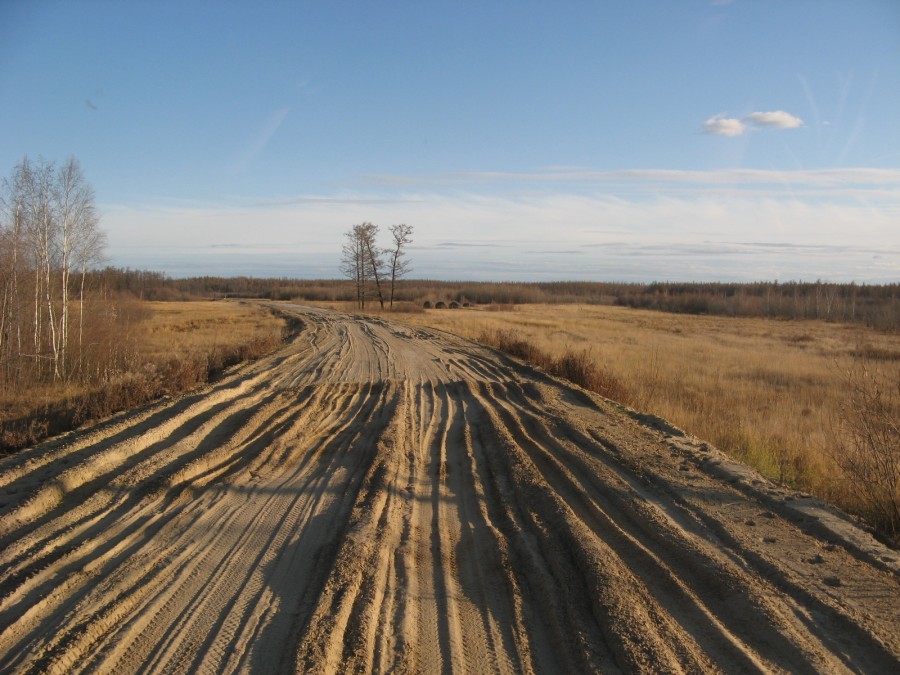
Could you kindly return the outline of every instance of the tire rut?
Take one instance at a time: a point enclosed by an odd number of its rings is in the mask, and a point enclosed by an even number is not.
[[[703,447],[662,422],[627,414],[602,399],[450,334],[299,306],[272,305],[300,320],[302,328],[292,343],[272,356],[231,370],[218,383],[44,443],[0,462],[0,666],[3,672],[493,672],[890,672],[900,660],[900,593],[897,576],[777,510],[779,489],[753,480],[732,485],[707,468]]]

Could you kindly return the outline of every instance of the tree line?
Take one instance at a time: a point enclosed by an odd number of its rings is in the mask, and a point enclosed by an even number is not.
[[[345,233],[345,242],[342,248],[341,272],[354,283],[357,306],[364,310],[367,299],[376,296],[383,310],[385,303],[385,296],[388,296],[389,307],[393,308],[397,282],[410,271],[410,264],[406,256],[406,248],[412,241],[413,226],[403,224],[392,225],[389,229],[392,239],[389,247],[381,248],[377,243],[380,227],[372,223],[367,222],[354,226]]]
[[[900,330],[900,284],[869,284],[817,282],[760,282],[744,283],[696,282],[679,283],[663,282],[643,283],[571,281],[545,282],[483,282],[396,278],[392,290],[389,275],[381,277],[388,300],[421,306],[424,301],[454,301],[478,305],[553,304],[579,303],[622,306],[679,313],[787,319],[812,319],[859,324],[886,330]],[[108,267],[88,273],[88,284],[150,300],[179,300],[232,297],[329,302],[360,302],[356,277],[339,279],[216,277],[209,276],[172,279],[162,273]],[[366,298],[378,295],[373,276],[366,283]]]
[[[22,383],[70,381],[87,377],[88,354],[98,341],[97,324],[117,320],[115,307],[105,303],[103,307],[92,307],[88,270],[102,261],[106,237],[99,226],[93,191],[76,159],[71,158],[59,166],[42,159],[33,161],[25,157],[0,186],[0,382],[8,386]]]

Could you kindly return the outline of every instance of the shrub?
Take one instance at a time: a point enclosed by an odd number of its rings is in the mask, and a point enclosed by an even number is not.
[[[836,428],[832,430],[832,456],[841,471],[845,486],[846,497],[857,503],[857,509],[878,531],[895,544],[900,543],[900,378],[888,376],[883,370],[874,369],[864,362],[855,364],[847,372],[847,397],[841,408]]]
[[[620,379],[606,369],[597,367],[594,357],[587,351],[575,352],[567,349],[560,358],[555,358],[532,343],[522,338],[513,330],[484,331],[479,337],[478,341],[498,349],[510,355],[542,368],[556,376],[570,381],[584,388],[595,392],[609,399],[628,404],[633,401],[633,395]]]

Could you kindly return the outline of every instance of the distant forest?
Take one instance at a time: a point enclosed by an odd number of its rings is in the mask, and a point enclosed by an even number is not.
[[[812,319],[863,324],[877,329],[900,330],[900,283],[873,285],[818,282],[693,283],[537,282],[522,283],[415,280],[398,280],[397,301],[418,305],[428,301],[470,303],[474,305],[553,303],[580,303],[614,305],[670,312],[741,317],[763,317],[787,319]],[[170,301],[197,299],[250,298],[322,302],[333,301],[356,302],[358,290],[350,280],[306,280],[286,278],[202,277],[171,279],[163,273],[115,268],[95,271],[97,286],[116,292],[128,293],[145,300]]]

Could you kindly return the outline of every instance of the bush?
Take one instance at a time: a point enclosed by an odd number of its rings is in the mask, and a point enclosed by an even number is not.
[[[846,498],[856,503],[856,510],[893,544],[900,544],[900,378],[886,374],[883,370],[871,368],[866,362],[854,364],[847,372],[847,397],[841,408],[841,414],[832,433],[833,440],[832,455],[842,474]]]
[[[495,330],[483,332],[479,337],[478,341],[498,349],[510,355],[542,368],[550,373],[610,399],[627,404],[633,402],[633,395],[619,378],[606,369],[598,368],[592,355],[586,351],[576,352],[568,350],[560,357],[556,359],[527,340],[523,339],[514,330]]]

